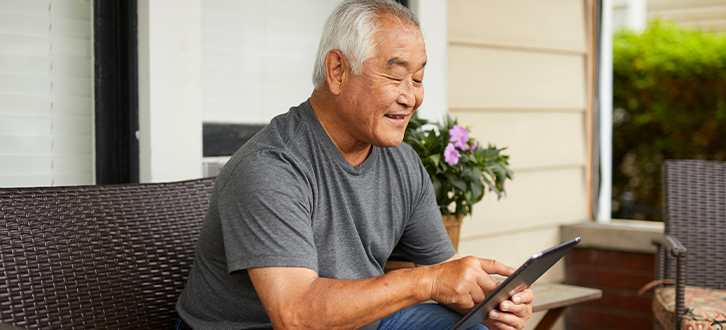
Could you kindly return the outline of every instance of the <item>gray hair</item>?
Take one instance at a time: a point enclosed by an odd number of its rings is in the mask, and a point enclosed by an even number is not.
[[[413,13],[407,8],[392,0],[346,0],[335,9],[326,21],[318,48],[312,79],[316,91],[326,83],[325,58],[328,52],[334,49],[340,50],[346,58],[350,61],[353,74],[360,74],[363,63],[374,55],[373,35],[381,29],[380,18],[385,17],[391,17],[397,19],[402,25],[407,24],[414,25],[420,30],[419,22]]]

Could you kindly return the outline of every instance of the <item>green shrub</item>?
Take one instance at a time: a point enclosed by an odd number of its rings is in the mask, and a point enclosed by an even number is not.
[[[613,94],[613,217],[623,217],[623,196],[632,196],[635,204],[646,210],[658,210],[661,206],[661,190],[660,181],[661,165],[664,159],[693,159],[726,160],[726,35],[679,28],[671,23],[654,21],[640,34],[625,30],[616,33],[613,42]],[[660,220],[660,215],[647,212],[632,213],[627,218]]]

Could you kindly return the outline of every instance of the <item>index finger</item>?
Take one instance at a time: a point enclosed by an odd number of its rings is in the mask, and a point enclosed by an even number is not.
[[[484,273],[479,275],[477,279],[477,283],[479,286],[483,291],[485,295],[489,295],[493,289],[494,290],[498,285],[498,284],[490,275],[485,272]]]
[[[508,276],[515,272],[515,268],[506,265],[495,260],[487,259],[480,259],[482,269],[489,274],[495,274],[504,276]]]

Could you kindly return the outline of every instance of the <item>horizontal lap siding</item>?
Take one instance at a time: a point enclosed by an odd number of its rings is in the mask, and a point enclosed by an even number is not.
[[[649,0],[647,4],[649,10],[667,10],[683,8],[694,7],[703,7],[724,5],[726,1],[722,0]]]
[[[582,166],[586,165],[586,147],[584,139],[585,133],[585,111],[569,112],[549,112],[509,111],[483,112],[475,111],[453,111],[456,115],[460,122],[469,126],[473,135],[482,142],[494,144],[500,147],[507,147],[504,153],[509,154],[511,167],[516,171],[536,170],[543,167]]]
[[[659,18],[663,20],[672,21],[681,26],[689,28],[698,28],[715,31],[722,31],[726,30],[726,0],[650,0],[648,3],[648,20]]]
[[[463,238],[474,239],[496,235],[508,235],[517,231],[555,227],[564,222],[582,222],[586,208],[586,201],[582,192],[584,188],[584,175],[582,167],[578,166],[553,170],[543,170],[515,173],[515,180],[507,183],[507,196],[498,201],[495,194],[488,194],[483,201],[475,206],[472,217],[465,220],[462,229]],[[536,251],[526,251],[529,256]]]
[[[497,259],[516,267],[534,253],[559,242],[559,224],[586,221],[588,209],[586,173],[587,167],[587,43],[586,2],[581,0],[527,0],[515,1],[451,0],[449,4],[449,112],[462,124],[470,126],[472,136],[483,142],[507,148],[515,178],[507,184],[507,196],[499,201],[491,194],[474,207],[474,216],[466,219],[462,228],[460,251],[463,255],[477,255]],[[564,280],[564,267],[558,265],[544,276],[542,280],[555,282]]]
[[[511,1],[489,0],[451,0],[449,4],[449,41],[453,43],[476,43],[498,47],[502,46],[536,48],[584,53],[586,52],[585,8],[585,2],[581,0],[521,0]]]
[[[567,109],[575,108],[585,109],[585,61],[583,55],[576,55],[515,50],[496,49],[478,46],[451,46],[449,50],[450,98],[449,105],[454,109],[462,107],[473,108],[551,108],[555,107]]]

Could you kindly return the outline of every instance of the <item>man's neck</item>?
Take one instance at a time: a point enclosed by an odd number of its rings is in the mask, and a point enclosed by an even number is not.
[[[372,145],[363,143],[352,138],[349,133],[345,131],[339,123],[337,118],[334,114],[334,107],[331,99],[317,91],[312,94],[310,99],[310,103],[315,114],[324,129],[342,156],[353,166],[360,166],[368,157],[372,150]]]

